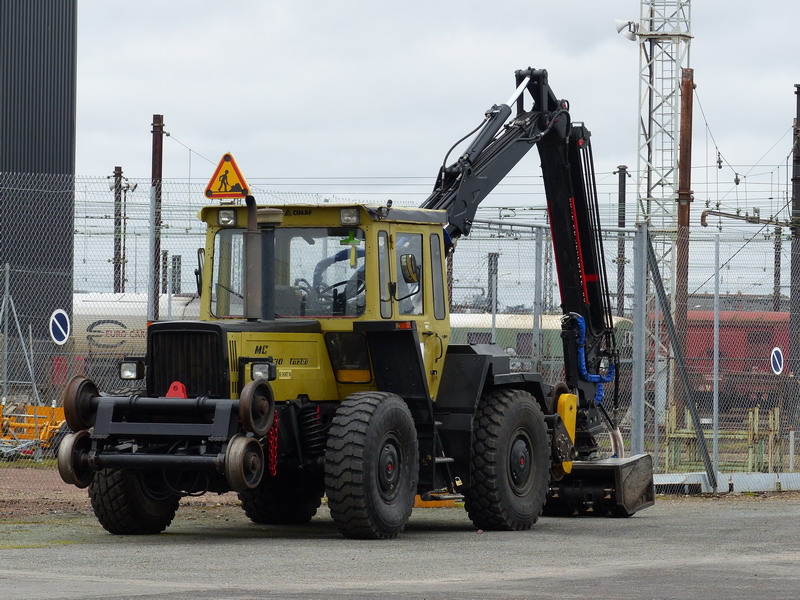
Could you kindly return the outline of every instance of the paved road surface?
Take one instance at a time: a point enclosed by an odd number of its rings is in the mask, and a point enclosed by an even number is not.
[[[251,598],[312,599],[382,599],[587,598],[769,598],[800,598],[800,497],[793,495],[767,497],[687,498],[659,498],[656,505],[629,519],[542,519],[530,532],[476,532],[462,509],[416,509],[407,531],[394,541],[352,541],[339,537],[325,508],[308,526],[294,528],[253,525],[236,505],[183,506],[168,532],[154,537],[113,536],[104,532],[85,508],[72,506],[69,512],[0,520],[0,597],[6,600],[41,598],[105,598],[232,599]]]

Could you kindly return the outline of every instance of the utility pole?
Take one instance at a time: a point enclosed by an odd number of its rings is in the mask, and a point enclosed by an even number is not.
[[[793,157],[791,211],[791,251],[790,292],[789,361],[790,373],[800,377],[800,84],[795,84],[796,103],[796,115],[793,126]]]
[[[678,344],[682,355],[686,357],[686,332],[688,301],[688,274],[690,207],[693,194],[691,188],[692,139],[693,77],[693,68],[683,68],[681,75],[681,92],[679,158],[677,222],[676,266],[675,275],[675,326]],[[682,415],[686,400],[680,387],[675,386],[677,414]]]
[[[773,285],[773,304],[772,308],[773,312],[779,312],[781,309],[781,263],[782,241],[782,227],[776,226],[774,230],[774,262]]]
[[[160,239],[161,217],[162,182],[163,144],[164,126],[163,115],[154,114],[152,125],[152,160],[151,189],[151,255],[150,259],[151,273],[151,283],[148,287],[152,289],[151,302],[148,321],[157,321],[159,317],[160,265]]]
[[[122,206],[122,167],[117,165],[114,169],[113,179],[114,203],[114,247],[113,258],[114,280],[113,289],[114,293],[119,293],[123,291],[122,261],[121,252]]]
[[[625,266],[625,234],[621,232],[618,235],[617,272],[617,315],[621,317],[624,316]],[[617,167],[618,178],[618,227],[622,229],[626,224],[626,189],[627,165],[620,165]]]

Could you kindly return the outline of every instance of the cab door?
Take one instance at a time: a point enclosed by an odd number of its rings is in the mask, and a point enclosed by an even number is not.
[[[415,322],[419,340],[419,344],[430,395],[435,400],[443,367],[449,331],[446,306],[447,300],[444,279],[442,236],[439,230],[432,233],[430,227],[408,224],[395,224],[390,227],[390,245],[389,250],[391,269],[390,291],[392,316],[394,320]]]

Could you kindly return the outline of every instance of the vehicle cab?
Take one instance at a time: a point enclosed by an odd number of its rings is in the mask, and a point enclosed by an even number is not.
[[[412,331],[424,365],[428,393],[435,399],[449,336],[449,322],[445,259],[445,211],[350,205],[300,205],[262,206],[253,211],[239,204],[203,207],[198,216],[207,224],[206,248],[201,254],[201,319],[212,321],[246,320],[263,326],[266,321],[285,322],[301,320],[318,322],[331,363],[340,398],[353,391],[352,383],[375,389],[374,358],[370,362],[369,339],[368,331]],[[302,356],[272,356],[277,362],[278,381],[294,379],[317,362],[309,350]],[[258,241],[248,257],[248,218],[255,212]],[[251,351],[264,350],[266,341],[254,333]],[[276,338],[267,352],[286,350],[278,347]],[[408,349],[393,360],[409,360]],[[295,334],[288,346],[302,341]]]

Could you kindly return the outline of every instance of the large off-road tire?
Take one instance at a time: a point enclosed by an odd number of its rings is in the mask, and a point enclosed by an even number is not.
[[[543,510],[549,483],[549,446],[547,430],[542,411],[532,396],[525,391],[512,389],[495,389],[482,395],[475,415],[471,459],[471,483],[465,494],[465,507],[476,528],[492,530],[528,530],[537,520]]]
[[[350,395],[338,408],[329,431],[325,459],[325,481],[330,511],[337,528],[346,537],[364,539],[386,539],[396,537],[404,528],[412,511],[418,480],[418,439],[413,419],[406,403],[399,396],[384,392],[362,392]]]
[[[124,535],[153,534],[160,533],[170,524],[174,517],[179,503],[179,497],[166,491],[155,494],[144,487],[138,475],[131,471],[119,469],[105,469],[97,472],[89,488],[89,494],[94,512],[100,523],[110,533]]]
[[[325,490],[322,477],[298,473],[288,473],[272,477],[264,476],[256,488],[240,492],[238,496],[246,514],[253,522],[261,524],[303,524],[309,522],[316,513]]]

